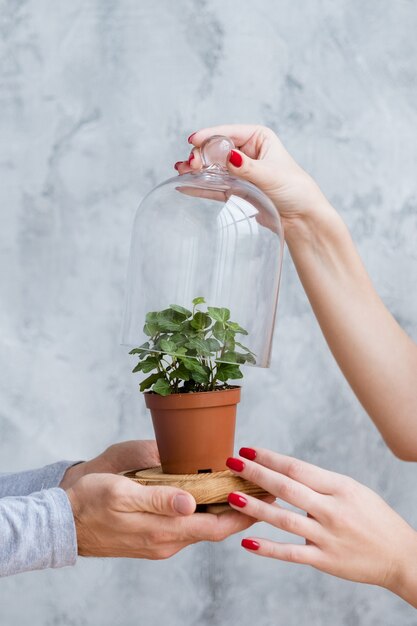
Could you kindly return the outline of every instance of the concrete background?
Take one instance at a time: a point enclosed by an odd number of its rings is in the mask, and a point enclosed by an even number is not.
[[[173,174],[172,163],[189,155],[185,137],[197,128],[215,123],[244,121],[268,124],[278,132],[291,152],[319,182],[347,222],[381,296],[408,332],[417,339],[417,37],[417,4],[410,0],[353,0],[161,1],[58,0],[0,1],[0,372],[0,471],[9,471],[38,466],[60,458],[88,458],[113,441],[153,435],[125,349],[118,345],[131,225],[138,202],[153,185]],[[304,567],[255,558],[240,549],[238,536],[222,544],[192,546],[167,562],[82,560],[73,568],[20,575],[0,582],[0,622],[2,626],[219,625],[234,623],[263,626],[416,625],[415,611],[384,590],[342,581]],[[346,385],[325,345],[287,253],[271,369],[247,371],[236,444],[262,444],[353,476],[375,489],[405,518],[417,526],[416,467],[394,459]],[[258,534],[280,536],[265,527]]]

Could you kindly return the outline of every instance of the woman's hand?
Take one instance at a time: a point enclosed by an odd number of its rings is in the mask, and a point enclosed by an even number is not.
[[[354,581],[378,585],[389,589],[417,607],[417,533],[373,491],[348,477],[322,469],[313,465],[263,449],[241,448],[239,458],[228,459],[227,466],[235,473],[259,485],[277,498],[306,512],[308,516],[284,508],[275,503],[269,504],[239,492],[229,494],[229,502],[232,507],[260,521],[264,521],[276,527],[304,538],[305,544],[280,543],[256,537],[245,538],[241,544],[253,553],[295,563],[307,564],[329,574]]]
[[[230,173],[253,183],[264,191],[272,200],[280,213],[284,223],[284,230],[294,218],[307,216],[313,211],[332,210],[315,182],[294,160],[286,150],[274,132],[268,128],[256,125],[223,125],[197,131],[189,137],[189,142],[193,145],[193,149],[187,161],[176,162],[175,167],[180,174],[190,171],[195,171],[201,168],[200,146],[209,137],[213,135],[223,135],[229,137],[234,143],[237,149],[231,151],[227,166]]]

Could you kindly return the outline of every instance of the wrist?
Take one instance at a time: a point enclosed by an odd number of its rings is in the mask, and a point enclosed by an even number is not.
[[[61,489],[67,490],[78,480],[88,472],[88,462],[80,462],[73,465],[67,469],[59,485]]]
[[[290,216],[283,219],[285,238],[289,248],[295,247],[301,244],[304,246],[307,244],[316,246],[324,243],[329,240],[337,238],[342,232],[346,232],[347,228],[338,213],[323,195],[313,198],[308,209]]]

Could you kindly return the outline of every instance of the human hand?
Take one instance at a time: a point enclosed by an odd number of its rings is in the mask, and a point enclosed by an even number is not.
[[[155,441],[151,440],[133,440],[111,445],[102,453],[89,461],[83,462],[68,468],[60,484],[60,488],[67,489],[83,476],[90,473],[112,473],[116,474],[133,469],[144,469],[157,466],[160,462],[157,446]]]
[[[263,449],[241,448],[239,459],[228,459],[227,464],[230,469],[239,475],[257,484],[278,498],[307,512],[307,516],[291,511],[276,504],[269,504],[238,492],[229,495],[229,502],[233,508],[283,530],[305,538],[306,544],[281,543],[255,537],[244,539],[241,544],[255,554],[292,562],[310,565],[324,572],[353,581],[373,584],[386,587],[417,607],[417,533],[373,491],[349,477],[328,471],[307,463]]]
[[[213,135],[223,135],[229,137],[234,143],[237,148],[230,153],[227,165],[229,172],[233,175],[253,183],[265,192],[273,202],[278,210],[284,223],[284,230],[297,218],[305,218],[317,211],[327,211],[332,210],[324,196],[315,182],[295,161],[286,150],[274,132],[268,128],[256,125],[224,125],[199,130],[188,137],[193,148],[188,160],[176,162],[175,167],[180,174],[199,170],[202,165],[200,150],[202,143],[209,137]]]
[[[83,556],[116,557],[128,557],[152,559],[164,559],[173,555],[186,546],[201,541],[220,541],[232,534],[244,530],[254,523],[253,519],[232,510],[217,515],[209,513],[193,513],[196,505],[194,498],[186,492],[173,487],[159,487],[143,486],[125,477],[108,474],[90,474],[83,477],[67,490],[74,515],[77,535],[78,553]]]

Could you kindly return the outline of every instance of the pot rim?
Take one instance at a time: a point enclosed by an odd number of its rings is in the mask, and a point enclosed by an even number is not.
[[[151,409],[155,408],[161,410],[181,409],[216,406],[222,406],[240,403],[241,387],[237,385],[226,389],[198,392],[193,392],[174,394],[164,396],[151,392],[144,392],[143,395],[145,399],[146,406]]]

